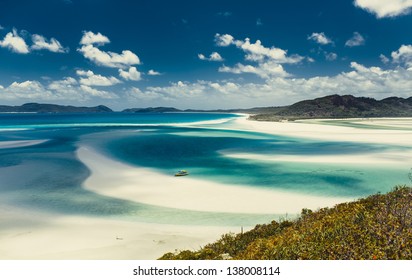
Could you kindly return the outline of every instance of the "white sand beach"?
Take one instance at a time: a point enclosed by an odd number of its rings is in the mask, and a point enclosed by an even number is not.
[[[247,119],[247,115],[237,119],[231,124],[230,128],[235,129],[259,132],[286,136],[335,141],[343,141],[369,143],[388,144],[412,146],[412,130],[404,130],[395,128],[411,128],[412,118],[383,119],[353,119],[358,124],[366,124],[379,127],[372,129],[336,125],[324,122],[328,120],[293,121],[295,122],[277,122],[251,121]],[[379,128],[380,124],[388,127],[389,129]],[[340,120],[332,120],[338,122]],[[345,121],[351,121],[350,119]],[[394,124],[392,127],[392,121]]]
[[[238,227],[172,225],[124,221],[108,218],[62,215],[38,212],[9,205],[0,205],[0,259],[154,259],[169,251],[188,249],[196,249],[219,238],[221,234],[241,231]],[[78,149],[77,156],[90,169],[91,174],[84,184],[84,188],[102,195],[158,206],[190,210],[235,213],[298,213],[303,208],[316,209],[320,207],[330,206],[343,201],[353,200],[353,198],[344,198],[324,197],[285,192],[254,189],[247,187],[222,184],[200,180],[190,176],[179,178],[142,167],[130,166],[98,153],[89,147],[83,146]],[[247,121],[244,117],[228,124],[220,124],[231,128],[313,139],[394,144],[408,146],[412,145],[412,131],[396,130],[366,129],[300,122],[279,123]],[[409,162],[410,154],[384,153],[349,156],[340,160],[369,163],[382,160],[389,164],[402,161]],[[333,158],[318,156],[309,159],[290,156],[276,159],[285,161],[334,162]],[[257,156],[252,154],[228,155],[248,158]],[[3,145],[36,144],[34,143],[9,143]],[[391,125],[389,120],[385,125]]]
[[[67,259],[82,260],[86,259],[107,260],[156,259],[168,252],[173,252],[177,249],[182,250],[186,249],[195,250],[206,244],[217,240],[222,234],[230,232],[240,233],[240,228],[226,227],[169,225],[121,221],[108,218],[101,218],[77,216],[56,215],[2,206],[0,210],[0,259],[7,260],[32,259]]]

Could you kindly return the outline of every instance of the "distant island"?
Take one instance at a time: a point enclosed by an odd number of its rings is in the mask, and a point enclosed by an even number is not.
[[[183,110],[172,107],[129,108],[121,111],[125,113],[162,113],[185,112],[200,112],[209,113],[213,112],[222,113],[246,113],[251,115],[249,119],[261,121],[275,121],[303,119],[345,118],[402,117],[412,117],[412,97],[407,98],[391,97],[380,100],[364,97],[357,97],[350,95],[332,95],[310,100],[301,101],[288,106],[268,107],[260,107],[245,109],[227,109],[205,110],[188,109]],[[20,106],[10,106],[0,105],[0,113],[15,112],[54,113],[108,113],[115,111],[103,105],[92,107],[86,107],[66,106],[51,104],[28,103]]]
[[[93,107],[85,107],[67,106],[52,104],[27,103],[26,103],[20,106],[12,106],[0,105],[0,113],[9,113],[13,112],[18,113],[94,113],[113,112],[111,109],[105,106],[101,105]]]

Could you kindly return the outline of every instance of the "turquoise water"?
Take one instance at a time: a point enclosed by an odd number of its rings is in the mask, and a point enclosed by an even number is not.
[[[221,124],[197,125],[192,123],[199,122],[223,120],[229,121],[237,116],[226,114],[132,114],[115,113],[107,114],[0,114],[0,141],[35,140],[48,140],[43,143],[31,146],[10,148],[0,148],[0,200],[2,204],[57,213],[103,216],[149,222],[185,224],[250,225],[269,221],[278,217],[271,215],[216,213],[190,211],[147,205],[98,195],[82,188],[82,183],[90,174],[85,165],[76,158],[75,152],[78,147],[87,145],[108,156],[131,165],[150,167],[165,174],[171,175],[179,169],[189,169],[192,177],[204,180],[267,189],[286,190],[291,192],[340,197],[358,197],[378,192],[386,192],[395,185],[408,183],[407,174],[410,167],[401,164],[390,166],[351,164],[308,164],[240,159],[227,157],[223,153],[251,153],[269,156],[286,155],[308,156],[313,155],[342,155],[381,152],[387,150],[410,151],[410,147],[317,141],[227,129],[223,129]]]

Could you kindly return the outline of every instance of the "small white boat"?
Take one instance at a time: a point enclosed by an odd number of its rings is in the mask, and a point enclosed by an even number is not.
[[[184,170],[180,170],[174,175],[177,176],[185,176],[189,175],[188,171]]]

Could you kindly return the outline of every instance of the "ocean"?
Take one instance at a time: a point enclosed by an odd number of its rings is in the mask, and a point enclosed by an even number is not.
[[[203,212],[158,206],[104,196],[85,189],[82,185],[90,175],[90,169],[75,156],[79,147],[87,146],[108,157],[131,166],[144,167],[171,177],[181,168],[190,171],[190,177],[209,182],[243,186],[253,189],[278,190],[294,193],[331,197],[347,197],[356,198],[379,192],[386,192],[396,185],[408,183],[408,173],[410,166],[400,164],[390,165],[351,163],[313,163],[267,160],[271,157],[288,156],[304,157],[317,156],[340,156],[378,153],[391,150],[410,152],[412,147],[338,141],[323,141],[241,130],[230,126],[240,116],[233,114],[186,113],[135,114],[131,113],[76,114],[0,114],[0,203],[29,210],[44,211],[49,213],[103,217],[153,223],[166,223],[196,225],[224,225],[233,226],[263,223],[298,213],[270,213],[266,214]],[[235,157],[230,154],[251,154],[265,157]]]

